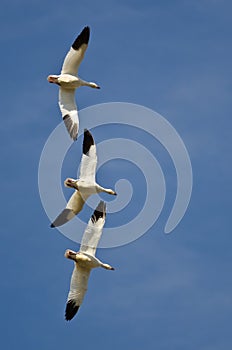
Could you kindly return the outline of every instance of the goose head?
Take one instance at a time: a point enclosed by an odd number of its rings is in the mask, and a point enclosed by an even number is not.
[[[78,180],[72,179],[73,178],[68,178],[64,181],[64,185],[69,188],[73,188],[77,190],[79,189],[78,186]]]
[[[81,253],[82,252],[76,252],[68,249],[68,250],[65,251],[65,255],[64,256],[68,259],[70,259],[76,262],[76,263],[91,262],[91,258],[86,255]]]
[[[64,256],[68,259],[70,259],[76,261],[76,257],[77,253],[73,251],[68,249],[67,251],[66,249]]]
[[[47,78],[48,82],[50,83],[54,83],[59,85],[59,81],[58,80],[59,76],[57,75],[49,75]]]

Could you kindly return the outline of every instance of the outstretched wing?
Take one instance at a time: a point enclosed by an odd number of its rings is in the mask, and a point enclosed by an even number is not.
[[[50,226],[52,228],[60,226],[71,220],[75,215],[75,213],[70,209],[64,209],[53,222]]]
[[[77,214],[81,211],[85,202],[79,191],[75,191],[71,197],[70,198],[65,209],[61,212],[51,225],[52,228],[60,226],[71,220]]]
[[[72,319],[74,317],[83,301],[88,285],[88,281],[90,273],[90,269],[83,268],[75,264],[71,279],[70,288],[66,305],[65,315],[65,319],[68,321]]]
[[[83,252],[91,255],[94,256],[96,251],[97,246],[102,234],[103,227],[105,222],[106,212],[106,206],[105,202],[101,201],[100,201],[89,221],[81,242],[80,252]]]
[[[62,117],[68,132],[71,138],[75,141],[77,138],[79,127],[79,121],[77,108],[75,100],[75,89],[67,89],[60,87],[59,92],[59,105],[62,115]]]
[[[83,58],[88,45],[90,33],[90,29],[87,25],[78,36],[72,45],[64,60],[61,72],[61,74],[68,74],[77,75],[78,69],[81,62]]]
[[[83,151],[80,168],[80,175],[79,177],[87,182],[93,183],[95,182],[95,178],[97,162],[96,146],[92,135],[87,129],[84,130]]]

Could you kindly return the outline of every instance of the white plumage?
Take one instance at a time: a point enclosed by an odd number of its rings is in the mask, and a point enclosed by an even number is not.
[[[64,183],[66,187],[74,188],[76,190],[70,198],[65,208],[55,220],[51,225],[51,227],[56,227],[60,226],[64,224],[70,220],[77,214],[81,211],[86,200],[93,194],[104,192],[112,195],[116,195],[116,192],[111,189],[105,188],[96,183],[95,178],[97,162],[96,146],[93,138],[90,132],[85,128],[84,134],[83,147],[83,151],[80,168],[80,178],[75,180],[76,179],[67,178]]]
[[[87,290],[89,276],[92,269],[98,267],[102,267],[109,270],[113,270],[115,269],[111,266],[102,262],[95,257],[96,248],[100,239],[105,221],[106,211],[106,205],[102,200],[98,205],[94,212],[89,221],[86,229],[83,236],[79,252],[75,252],[71,250],[66,250],[65,255],[66,258],[74,260],[75,264],[71,279],[70,285],[70,289],[66,305],[65,316],[66,320],[70,320],[74,317],[83,301],[85,294]]]
[[[99,89],[100,87],[96,84],[92,82],[88,82],[81,79],[77,76],[79,67],[81,62],[84,57],[85,52],[88,46],[90,31],[89,27],[85,27],[75,40],[65,58],[63,64],[62,69],[60,75],[49,75],[47,79],[50,83],[54,83],[60,86],[59,93],[59,105],[65,125],[72,139],[76,141],[79,127],[79,121],[77,107],[75,100],[75,91],[77,87],[83,86],[87,86]]]

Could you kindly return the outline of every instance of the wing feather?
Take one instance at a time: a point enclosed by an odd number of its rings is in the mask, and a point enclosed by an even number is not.
[[[52,228],[60,226],[66,223],[75,217],[82,209],[85,202],[79,191],[75,191],[71,197],[70,198],[67,204],[65,209],[61,212],[51,225]]]
[[[75,215],[76,214],[72,211],[74,210],[68,209],[64,209],[57,217],[50,226],[53,228],[56,227],[60,226],[71,220]]]
[[[105,202],[101,201],[100,201],[97,207],[91,217],[89,221],[86,229],[83,236],[81,243],[80,251],[94,256],[97,248],[97,246],[101,237],[106,215],[106,206]]]
[[[90,31],[89,27],[85,27],[82,31],[78,36],[72,45],[64,60],[61,72],[61,74],[68,74],[77,75],[78,69],[81,62],[84,57],[85,52],[88,46]]]
[[[86,268],[81,267],[76,264],[75,265],[72,275],[70,284],[70,288],[66,305],[65,316],[65,320],[70,320],[74,317],[83,301],[86,291],[87,291],[89,275],[91,270]]]
[[[84,132],[83,149],[83,153],[81,161],[80,170],[80,179],[82,179],[86,181],[86,182],[95,183],[95,178],[97,162],[97,159],[96,146],[92,135],[86,128]]]
[[[60,86],[59,93],[59,105],[66,128],[69,133],[71,138],[75,141],[77,138],[79,127],[79,121],[77,107],[75,100],[75,89],[69,89],[61,88]]]

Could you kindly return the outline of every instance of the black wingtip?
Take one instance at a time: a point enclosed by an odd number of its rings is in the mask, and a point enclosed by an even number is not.
[[[71,209],[65,208],[57,217],[53,222],[51,225],[51,227],[58,227],[63,225],[69,221],[75,216],[75,212]]]
[[[104,218],[106,215],[106,203],[104,201],[100,201],[94,212],[91,217],[91,220],[94,224],[94,222],[98,221],[99,218]]]
[[[65,315],[65,319],[68,321],[70,321],[76,314],[79,308],[80,307],[75,304],[75,301],[71,300],[69,300],[66,305]]]
[[[89,41],[90,33],[90,29],[87,25],[78,36],[75,40],[73,44],[72,43],[72,47],[74,50],[78,50],[81,46],[82,44],[86,44],[87,45]]]
[[[90,130],[84,129],[84,133],[83,148],[83,154],[84,154],[88,155],[86,154],[88,153],[91,146],[94,145],[94,140],[92,134],[88,131]]]
[[[55,226],[53,223],[49,226],[52,228],[56,227]]]

